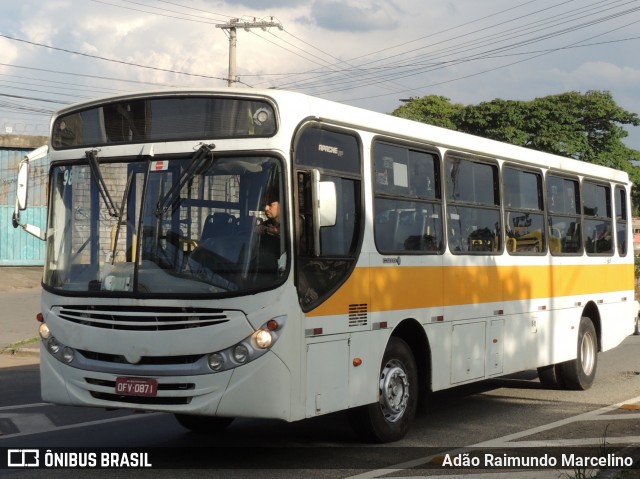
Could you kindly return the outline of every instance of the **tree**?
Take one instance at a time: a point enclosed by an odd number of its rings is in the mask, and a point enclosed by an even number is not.
[[[610,92],[604,91],[589,91],[584,94],[577,92],[569,92],[535,99],[527,102],[497,99],[475,105],[452,104],[448,98],[434,95],[414,99],[394,110],[393,115],[419,121],[546,152],[623,170],[628,172],[634,184],[640,185],[640,168],[633,165],[632,160],[640,160],[640,151],[626,147],[621,141],[629,135],[623,125],[640,126],[640,119],[636,113],[628,112],[616,104]],[[640,205],[640,187],[634,187],[632,194],[636,208]]]
[[[406,103],[394,111],[393,115],[412,120],[450,129],[457,129],[455,119],[459,113],[465,107],[461,104],[454,104],[450,103],[450,99],[442,96],[431,95],[420,98],[412,98]]]

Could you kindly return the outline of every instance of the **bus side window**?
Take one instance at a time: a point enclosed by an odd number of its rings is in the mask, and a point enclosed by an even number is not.
[[[499,186],[499,178],[497,165],[455,157],[449,157],[446,162],[447,200],[448,206],[447,210],[449,233],[449,249],[454,253],[499,253],[502,248],[502,231],[500,211]]]
[[[580,202],[580,193],[578,180],[573,178],[566,178],[553,175],[548,175],[546,179],[547,197],[547,203],[549,215],[550,252],[555,255],[566,254],[580,254],[582,250],[581,219],[579,206]]]
[[[408,253],[413,254],[430,254],[443,252],[442,207],[440,180],[440,163],[437,155],[411,147],[378,141],[374,144],[373,155],[375,196],[374,201],[375,214],[374,235],[377,249],[384,254]]]
[[[613,242],[612,221],[611,194],[611,190],[608,185],[598,184],[588,181],[583,181],[583,210],[585,230],[584,246],[587,254],[613,254],[614,246]]]
[[[618,251],[619,256],[626,256],[627,250],[628,223],[627,220],[627,205],[625,188],[619,186],[615,188],[615,193],[614,197],[615,203],[616,232],[616,236]]]
[[[506,164],[503,168],[503,181],[505,209],[506,249],[509,254],[535,254],[545,252],[547,245],[547,229],[544,222],[544,209],[542,172],[535,170],[527,170]],[[549,242],[553,242],[553,233]],[[559,248],[558,244],[553,246]]]

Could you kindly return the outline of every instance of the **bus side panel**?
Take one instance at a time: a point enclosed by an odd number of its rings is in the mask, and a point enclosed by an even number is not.
[[[228,386],[222,397],[216,415],[228,417],[273,418],[291,421],[291,374],[284,363],[274,354],[268,353],[259,361],[254,361],[234,370]]]
[[[606,351],[615,347],[621,343],[625,338],[634,333],[635,315],[634,291],[621,291],[619,294],[620,298],[625,297],[627,301],[609,303],[599,305],[599,310],[602,328],[601,343],[601,351]]]
[[[330,339],[312,343],[307,345],[307,370],[306,393],[306,417],[311,417],[344,409],[348,407],[348,372],[349,340],[343,335],[336,335]]]
[[[451,384],[451,378],[450,373],[451,369],[452,333],[452,323],[437,322],[437,323],[426,324],[425,328],[431,351],[431,362],[432,390],[436,391],[448,388]]]
[[[349,369],[349,407],[353,407],[372,403],[378,400],[378,380],[382,359],[386,345],[389,339],[389,330],[378,330],[367,332],[355,333],[351,335],[350,344],[350,352],[349,361],[347,365]],[[358,357],[362,362],[357,367],[352,361]]]

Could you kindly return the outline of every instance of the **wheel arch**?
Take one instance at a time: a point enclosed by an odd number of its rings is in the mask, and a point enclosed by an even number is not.
[[[590,319],[594,326],[596,332],[597,344],[597,349],[600,353],[602,350],[602,336],[601,319],[599,309],[593,301],[589,301],[583,310],[582,317],[586,317]]]
[[[414,357],[418,371],[418,377],[420,378],[419,389],[419,398],[425,399],[431,390],[431,348],[425,331],[422,325],[414,318],[406,318],[399,323],[392,332],[392,337],[397,337],[405,341],[410,348]]]

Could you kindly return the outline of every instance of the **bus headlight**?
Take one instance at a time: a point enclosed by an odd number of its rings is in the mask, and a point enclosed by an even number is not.
[[[56,355],[60,350],[61,346],[59,342],[54,338],[56,337],[50,337],[47,342],[46,344],[47,348],[51,354]]]
[[[74,350],[68,347],[64,347],[61,357],[62,361],[66,363],[71,363],[74,359],[75,355]]]
[[[39,327],[38,331],[41,338],[45,340],[49,338],[50,336],[50,331],[46,323],[42,323]]]
[[[235,361],[241,364],[245,363],[247,360],[249,356],[249,351],[247,347],[243,344],[241,343],[237,345],[236,345],[233,351],[233,356]]]
[[[208,364],[210,368],[214,371],[218,371],[221,370],[224,365],[224,358],[221,354],[217,353],[213,353],[209,355],[208,360]]]
[[[261,349],[266,349],[270,347],[272,343],[273,339],[271,332],[267,330],[262,329],[255,332],[255,337],[256,345]]]
[[[248,363],[260,357],[268,352],[276,342],[282,333],[283,327],[286,321],[286,316],[282,316],[273,318],[263,324],[249,336],[229,348],[208,354],[207,359],[207,363],[212,372],[222,372]]]

